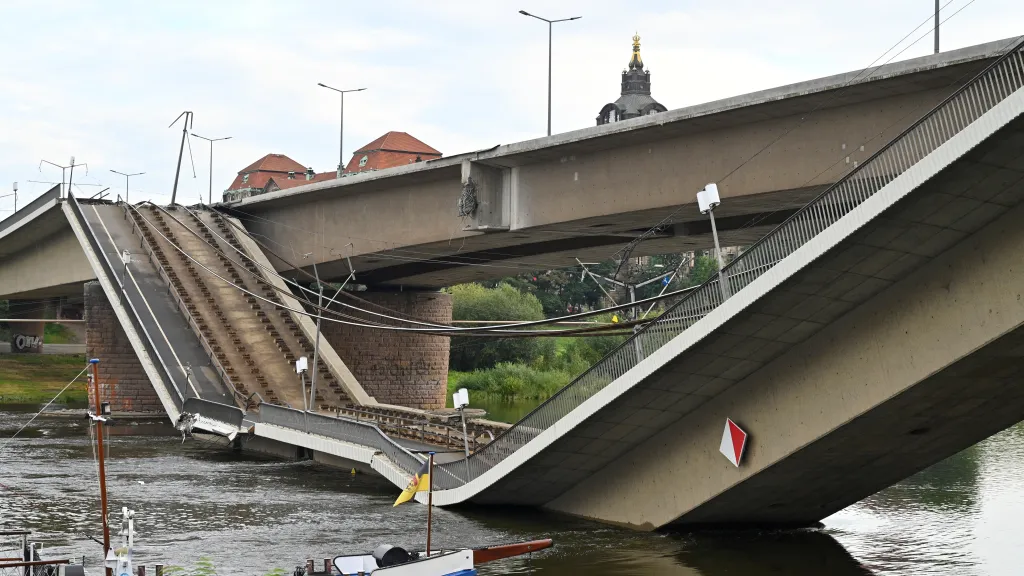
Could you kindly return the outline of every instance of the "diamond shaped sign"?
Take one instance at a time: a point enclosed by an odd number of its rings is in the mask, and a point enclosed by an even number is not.
[[[742,458],[748,437],[748,434],[735,424],[731,419],[727,418],[724,429],[720,447],[720,451],[734,466],[738,467]]]

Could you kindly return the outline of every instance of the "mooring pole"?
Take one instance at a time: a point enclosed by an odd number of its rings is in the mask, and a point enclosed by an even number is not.
[[[91,359],[93,380],[94,404],[94,411],[96,419],[99,477],[99,482],[101,502],[101,515],[103,531],[103,561],[105,565],[107,553],[110,549],[110,535],[108,521],[107,506],[108,508],[105,474],[105,467],[103,435],[104,426],[102,416],[102,406],[100,398],[100,389],[98,375],[98,367],[99,359]],[[111,570],[107,567],[106,572],[107,576],[111,576]]]
[[[431,536],[432,514],[432,490],[433,480],[434,452],[429,452],[428,479],[428,505],[427,532],[426,555],[429,558],[431,551]]]

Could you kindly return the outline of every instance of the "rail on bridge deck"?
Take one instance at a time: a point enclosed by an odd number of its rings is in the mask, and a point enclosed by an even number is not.
[[[144,247],[136,236],[133,223],[121,207],[107,203],[99,204],[81,202],[71,194],[63,207],[106,296],[114,308],[116,314],[171,420],[176,422],[185,398],[196,397],[233,406],[232,396],[216,375],[202,369],[210,363],[206,350],[186,318],[180,314],[177,302],[171,295],[161,276],[161,270],[147,258],[139,257]],[[122,260],[122,253],[126,250],[133,254],[131,264],[127,267]]]

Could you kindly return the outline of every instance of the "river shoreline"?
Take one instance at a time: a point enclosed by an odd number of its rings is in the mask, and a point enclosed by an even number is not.
[[[527,574],[531,565],[537,575],[640,576],[746,576],[839,574],[1008,576],[1019,573],[1019,519],[1024,512],[1024,425],[1018,425],[825,519],[822,529],[696,532],[677,530],[643,533],[562,517],[538,510],[471,507],[434,510],[435,541],[444,546],[492,544],[548,536],[555,538],[555,548],[533,557],[488,567],[481,575]],[[392,508],[397,491],[388,482],[303,461],[286,461],[183,442],[168,422],[122,421],[109,438],[107,466],[112,509],[128,506],[137,511],[138,563],[194,566],[198,558],[208,556],[221,573],[260,576],[277,567],[289,571],[305,559],[369,550],[382,543],[412,547],[423,546],[425,510],[416,504]],[[0,514],[5,526],[28,527],[47,548],[47,557],[96,557],[96,544],[81,535],[98,533],[94,454],[88,439],[88,423],[73,410],[45,414],[0,450],[3,490],[0,494]],[[0,439],[12,436],[35,411],[0,408]]]

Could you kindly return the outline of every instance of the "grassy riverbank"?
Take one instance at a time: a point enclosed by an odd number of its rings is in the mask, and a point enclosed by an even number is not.
[[[85,367],[85,357],[73,355],[5,354],[0,356],[0,404],[20,404],[43,403],[50,401],[62,389]],[[87,402],[86,379],[84,375],[59,397],[58,403]]]

